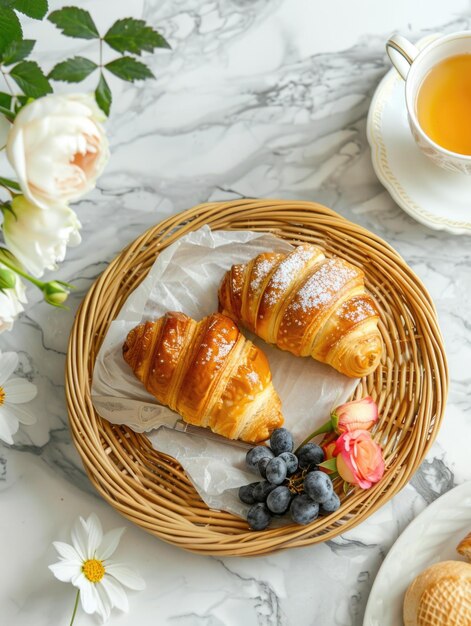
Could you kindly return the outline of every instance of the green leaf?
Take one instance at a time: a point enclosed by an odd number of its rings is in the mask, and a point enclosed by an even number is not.
[[[20,22],[15,12],[9,8],[0,8],[0,54],[2,54],[10,43],[14,40],[22,39],[23,34]]]
[[[132,18],[119,19],[114,23],[104,36],[104,41],[111,47],[120,53],[129,52],[135,54],[140,55],[142,51],[152,52],[156,48],[170,48],[170,46],[163,36],[151,27],[147,25],[145,21]]]
[[[10,179],[4,177],[0,177],[0,185],[2,185],[12,189],[16,191],[20,191],[21,190],[19,185],[17,182]]]
[[[332,471],[337,471],[337,462],[336,458],[332,458],[325,461],[319,464],[319,466]]]
[[[10,43],[5,50],[3,54],[3,64],[7,66],[17,62],[23,59],[28,56],[31,52],[36,42],[33,40],[29,40],[15,40]]]
[[[48,10],[48,4],[47,0],[14,0],[11,5],[14,8],[24,14],[32,18],[40,20],[44,18]]]
[[[105,114],[107,116],[109,116],[110,108],[111,108],[112,96],[111,91],[105,79],[104,75],[100,72],[100,79],[97,87],[95,91],[95,98],[97,103],[100,108]]]
[[[9,93],[0,92],[0,106],[9,110],[11,109],[12,97]]]
[[[9,74],[21,89],[25,95],[33,98],[37,98],[53,91],[48,80],[37,63],[33,61],[22,61],[11,69]]]
[[[57,64],[55,66],[48,75],[48,78],[58,81],[62,81],[72,83],[79,82],[85,79],[89,75],[98,67],[96,63],[86,58],[77,56]]]
[[[13,112],[8,108],[1,105],[0,106],[0,114],[2,114],[9,120],[7,121],[13,122],[15,116]]]
[[[143,63],[134,59],[134,58],[128,56],[124,56],[108,63],[105,66],[110,72],[122,79],[133,83],[136,80],[143,80],[149,78],[154,78],[154,76],[150,69]]]
[[[71,37],[89,39],[99,38],[99,33],[95,24],[89,12],[83,9],[76,7],[65,7],[49,14],[48,19],[60,29],[64,35]]]

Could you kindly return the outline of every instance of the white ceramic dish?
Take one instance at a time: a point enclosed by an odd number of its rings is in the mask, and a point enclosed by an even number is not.
[[[421,223],[435,230],[445,230],[455,234],[471,234],[471,175],[457,173],[444,170],[435,164],[421,152],[414,140],[408,124],[404,88],[404,81],[393,67],[381,81],[372,100],[367,121],[367,134],[371,149],[373,167],[379,179],[397,203],[412,217]],[[420,49],[436,36],[421,39],[417,45]]]
[[[399,626],[403,624],[402,615],[403,598],[406,590],[411,581],[423,570],[434,563],[450,559],[455,560],[463,560],[456,552],[456,547],[459,542],[471,529],[471,480],[451,490],[439,498],[429,506],[411,522],[391,548],[380,569],[371,590],[366,609],[363,626]]]

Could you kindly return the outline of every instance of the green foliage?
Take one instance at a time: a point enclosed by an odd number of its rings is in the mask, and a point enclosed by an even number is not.
[[[140,56],[143,51],[153,52],[155,48],[170,48],[170,46],[163,36],[151,27],[146,24],[144,20],[140,20],[132,18],[125,18],[116,21],[103,37],[104,41],[112,48],[121,53],[129,52]]]
[[[96,103],[109,116],[112,99],[111,91],[105,76],[104,69],[117,77],[128,82],[153,78],[154,74],[145,64],[130,55],[140,56],[146,52],[152,53],[156,48],[169,49],[170,45],[162,35],[142,19],[128,18],[119,19],[101,36],[89,12],[79,7],[67,6],[50,13],[47,17],[65,36],[99,41],[99,63],[79,55],[57,63],[52,69],[47,77],[36,62],[25,60],[33,50],[36,41],[24,39],[17,11],[35,19],[43,19],[48,11],[48,0],[0,0],[0,68],[5,75],[6,86],[10,88],[9,77],[14,80],[23,93],[12,95],[0,92],[0,113],[12,121],[19,110],[31,100],[53,92],[48,79],[73,83],[81,82],[99,68],[100,76],[95,92]],[[101,59],[104,44],[118,52],[121,56],[103,65]]]
[[[28,56],[31,52],[36,42],[33,40],[15,40],[9,43],[7,47],[4,51],[2,57],[2,61],[3,65],[7,66],[17,62],[23,59]]]
[[[95,91],[95,99],[98,105],[103,112],[108,116],[111,108],[112,96],[111,91],[105,78],[102,72],[100,72],[100,77],[98,85]]]
[[[80,82],[88,76],[98,67],[96,63],[86,58],[77,56],[57,64],[51,71],[48,76],[50,79],[72,83]]]
[[[0,177],[0,185],[12,189],[16,191],[20,191],[20,187],[18,183],[17,182],[10,179],[4,177]]]
[[[52,92],[52,88],[48,80],[37,63],[33,61],[22,61],[11,69],[9,74],[21,89],[25,95],[33,98],[37,98]]]
[[[32,18],[40,20],[44,18],[48,10],[48,4],[47,0],[13,0],[10,5],[15,9],[28,16]]]
[[[76,38],[91,39],[99,38],[99,33],[95,24],[89,12],[83,9],[76,7],[65,7],[49,14],[48,19],[60,29],[64,35]]]
[[[12,41],[22,39],[23,34],[20,22],[15,12],[10,7],[2,7],[0,10],[0,55],[3,55],[4,51]]]
[[[154,76],[150,69],[146,65],[132,57],[124,56],[109,62],[104,67],[118,77],[126,81],[133,82],[136,80],[142,80],[148,78],[153,78]]]

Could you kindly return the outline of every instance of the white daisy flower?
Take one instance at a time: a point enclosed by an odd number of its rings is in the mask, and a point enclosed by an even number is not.
[[[86,521],[81,516],[75,523],[71,533],[72,545],[62,542],[54,542],[53,544],[60,556],[59,562],[48,566],[58,579],[64,582],[69,582],[78,587],[82,608],[87,614],[98,613],[104,621],[108,620],[113,606],[127,613],[129,607],[126,593],[122,585],[134,590],[141,590],[145,588],[145,582],[140,576],[126,566],[109,560],[119,544],[121,536],[125,529],[121,528],[114,529],[103,535],[101,522],[95,514],[91,514]]]
[[[24,408],[17,405],[28,402],[34,398],[37,393],[37,389],[35,385],[24,379],[20,378],[15,378],[8,380],[18,365],[18,355],[13,352],[0,352],[0,439],[9,444],[14,444],[12,435],[16,433],[19,427],[19,423],[30,425],[36,422],[36,418],[31,413]]]

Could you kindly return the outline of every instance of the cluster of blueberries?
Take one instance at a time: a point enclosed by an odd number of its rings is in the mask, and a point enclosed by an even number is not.
[[[273,516],[279,516],[289,512],[294,523],[305,525],[320,516],[335,512],[340,507],[340,501],[333,488],[332,481],[328,474],[318,469],[318,465],[324,461],[324,453],[321,447],[314,443],[307,443],[293,453],[294,445],[292,434],[285,428],[275,429],[270,438],[270,446],[259,445],[249,450],[246,457],[246,464],[250,470],[259,473],[263,480],[239,487],[239,497],[242,502],[251,505],[247,515],[248,525],[254,530],[263,530],[268,526]]]

